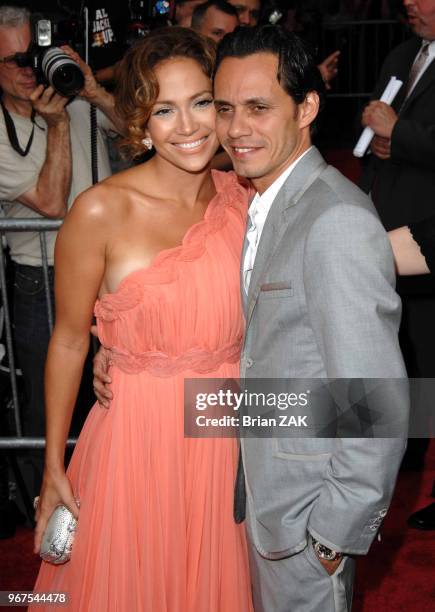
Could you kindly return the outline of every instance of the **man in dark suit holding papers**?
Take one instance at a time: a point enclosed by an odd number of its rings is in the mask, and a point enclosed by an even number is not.
[[[371,127],[376,133],[371,145],[372,156],[368,156],[362,183],[363,189],[370,193],[385,228],[390,230],[420,222],[434,214],[435,185],[435,3],[431,0],[403,0],[410,26],[416,36],[394,48],[385,61],[371,102],[364,111],[362,119],[363,125]],[[403,312],[400,339],[409,377],[435,377],[435,362],[433,358],[433,348],[435,344],[435,328],[433,314],[435,310],[435,282],[431,276],[398,277],[397,290],[402,299]],[[418,469],[422,467],[427,442],[422,440],[411,441],[406,459],[409,467]],[[392,75],[404,82],[391,107],[378,100]],[[431,517],[425,515],[426,528],[435,528],[435,505]]]
[[[434,213],[433,203],[435,171],[435,64],[435,4],[427,0],[404,0],[411,27],[417,36],[401,44],[390,53],[383,66],[373,97],[363,114],[363,124],[372,128],[376,134],[371,145],[373,156],[363,178],[363,185],[371,194],[383,222],[387,230],[420,220]],[[404,84],[390,107],[378,99],[392,75],[402,80]]]

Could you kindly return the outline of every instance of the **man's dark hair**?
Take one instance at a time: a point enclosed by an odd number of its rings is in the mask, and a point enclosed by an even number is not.
[[[196,30],[200,29],[203,22],[205,16],[208,10],[213,7],[222,12],[229,15],[233,16],[238,20],[238,15],[237,11],[234,6],[225,0],[209,0],[195,7],[192,16],[191,27]]]
[[[319,95],[321,109],[324,101],[325,88],[310,45],[295,34],[285,29],[281,26],[264,25],[247,28],[240,28],[224,36],[218,47],[217,54],[215,73],[224,59],[228,57],[243,58],[258,53],[271,53],[278,57],[278,66],[277,79],[281,86],[297,104],[302,103],[310,91],[316,91]]]

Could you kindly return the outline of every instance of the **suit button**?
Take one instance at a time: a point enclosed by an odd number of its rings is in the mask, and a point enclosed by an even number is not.
[[[246,358],[246,368],[250,368],[252,367],[254,363],[252,359],[250,358]]]

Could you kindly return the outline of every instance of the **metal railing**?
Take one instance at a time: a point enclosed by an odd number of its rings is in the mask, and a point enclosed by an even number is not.
[[[1,244],[0,249],[0,282],[1,298],[4,311],[6,354],[8,361],[8,367],[14,418],[15,437],[0,437],[0,449],[45,448],[45,438],[25,437],[23,433],[21,419],[21,410],[18,387],[16,362],[15,357],[10,303],[6,270],[6,260],[4,252]],[[15,232],[38,232],[40,239],[41,256],[48,327],[51,334],[53,328],[54,318],[54,313],[50,290],[49,271],[46,237],[46,231],[57,231],[62,224],[62,220],[36,219],[24,219],[0,218],[0,235],[1,243],[4,243],[6,233]],[[67,443],[70,446],[75,444],[75,439],[69,439]]]
[[[382,64],[388,52],[410,36],[409,28],[402,22],[394,20],[335,21],[331,20],[323,23],[319,45],[319,55],[322,59],[337,49],[341,51],[338,76],[333,82],[328,98],[368,98],[374,89]]]
[[[50,279],[46,236],[46,232],[57,231],[62,225],[62,220],[5,218],[0,217],[0,281],[1,299],[4,315],[4,337],[6,348],[7,367],[2,366],[2,371],[8,370],[13,413],[14,434],[6,437],[0,433],[0,450],[11,470],[22,499],[24,509],[30,525],[34,526],[34,512],[32,499],[27,482],[23,475],[21,466],[17,459],[17,452],[24,450],[45,449],[45,437],[24,436],[21,419],[22,407],[20,403],[20,398],[14,349],[13,326],[9,296],[8,279],[6,269],[6,258],[3,247],[6,242],[6,233],[17,232],[35,232],[39,233],[42,272],[48,329],[51,335],[54,322],[54,311],[51,294]],[[67,447],[75,446],[76,440],[71,437],[67,442]],[[8,410],[3,405],[0,410]]]

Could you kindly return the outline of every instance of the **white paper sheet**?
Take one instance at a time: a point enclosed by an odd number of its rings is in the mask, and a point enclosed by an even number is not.
[[[373,138],[375,132],[370,127],[366,127],[363,131],[353,151],[353,155],[359,158],[363,157]],[[392,76],[383,93],[380,99],[380,101],[384,102],[390,106],[401,87],[403,82],[394,76]]]

